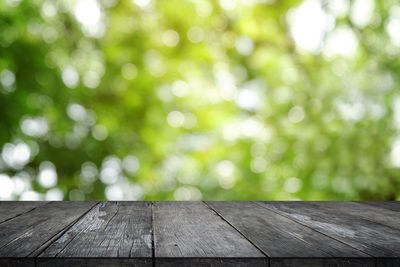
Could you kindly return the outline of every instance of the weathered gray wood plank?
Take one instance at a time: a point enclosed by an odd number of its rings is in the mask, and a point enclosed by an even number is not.
[[[157,265],[162,266],[183,265],[188,262],[188,258],[195,261],[202,259],[202,262],[210,266],[215,263],[215,258],[236,258],[231,261],[243,262],[243,259],[255,258],[256,266],[266,266],[266,259],[264,255],[238,232],[223,220],[203,203],[199,202],[156,202],[153,207],[154,219],[154,232],[155,254]],[[227,265],[222,262],[222,266]]]
[[[400,201],[361,201],[357,203],[377,207],[394,211],[399,212],[400,212]]]
[[[316,201],[314,202],[307,202],[307,204],[312,204],[318,206],[323,206],[327,211],[330,210],[334,212],[346,213],[354,216],[389,226],[400,230],[400,212],[395,211],[374,206],[364,205],[359,202],[352,202],[330,201]]]
[[[354,247],[366,253],[375,257],[400,257],[400,231],[387,226],[345,213],[336,211],[323,206],[316,206],[315,204],[304,202],[256,202],[260,205],[297,221]]]
[[[27,256],[40,247],[55,235],[76,220],[96,204],[94,202],[52,202],[38,207],[30,212],[26,213],[0,224],[0,257],[25,257]]]
[[[38,207],[48,203],[49,202],[41,201],[1,201],[0,204],[0,223],[11,219],[17,216],[21,215],[30,211]]]
[[[151,234],[152,224],[151,203],[147,202],[121,202],[101,202],[75,224],[59,238],[38,256],[40,257],[68,257],[83,258],[92,257],[139,258],[152,258],[152,250],[151,246],[152,238]]]
[[[196,202],[155,202],[153,208],[150,202],[51,202],[0,202],[0,266],[202,266],[312,266],[399,266],[400,258],[399,202]],[[154,247],[152,252],[152,226],[154,230]]]
[[[215,210],[232,225],[266,253],[270,258],[278,258],[282,257],[289,258],[312,258],[353,257],[370,258],[371,263],[375,260],[370,256],[341,242],[331,238],[288,218],[250,202],[242,202],[231,201],[227,202],[205,202]]]

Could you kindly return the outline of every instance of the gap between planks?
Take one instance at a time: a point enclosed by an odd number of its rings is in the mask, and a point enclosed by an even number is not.
[[[312,227],[308,225],[296,220],[291,217],[286,215],[286,214],[280,212],[266,207],[262,205],[261,205],[255,201],[251,201],[251,203],[253,203],[257,205],[258,206],[273,212],[286,218],[289,219],[294,222],[300,224],[317,232],[321,234],[337,241],[347,246],[354,248],[354,249],[359,251],[370,256],[371,257],[375,258],[376,257],[372,255],[355,247],[340,240],[328,234],[322,232],[317,229],[315,229]]]
[[[28,210],[15,215],[14,217],[11,217],[0,222],[0,224],[2,224],[8,221],[23,215],[32,211],[44,205],[52,203],[52,201],[48,202],[44,201],[41,205],[36,206]]]
[[[269,260],[270,256],[265,252],[256,244],[246,236],[238,229],[226,219],[219,213],[213,208],[210,206],[204,201],[201,202],[205,205],[205,206],[211,210],[225,222],[235,230],[249,242],[261,252],[267,258],[268,262],[268,266],[270,265]]]
[[[54,235],[46,241],[38,248],[29,254],[28,257],[35,257],[35,262],[38,255],[39,255],[45,250],[54,242],[59,238],[65,233],[74,225],[100,203],[101,202],[95,202],[95,204],[80,216],[75,220],[62,229],[62,230]]]
[[[155,234],[154,223],[154,201],[151,201],[151,241],[152,259],[152,266],[155,267],[155,239],[154,232]]]

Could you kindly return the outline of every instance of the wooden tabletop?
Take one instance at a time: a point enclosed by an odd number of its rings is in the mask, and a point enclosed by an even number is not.
[[[400,266],[400,202],[183,202],[119,202],[0,202],[0,266],[263,266]]]

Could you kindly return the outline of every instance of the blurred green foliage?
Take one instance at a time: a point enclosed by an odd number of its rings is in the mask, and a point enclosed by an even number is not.
[[[285,1],[251,0],[189,1],[179,0],[46,0],[5,0],[0,2],[0,199],[87,200],[91,199],[168,200],[392,200],[400,199],[400,96],[399,92],[400,52],[400,7],[397,1],[389,0]]]

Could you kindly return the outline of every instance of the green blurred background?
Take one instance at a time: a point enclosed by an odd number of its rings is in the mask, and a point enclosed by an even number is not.
[[[400,4],[393,0],[335,0],[331,1],[225,0],[216,1],[152,0],[2,0],[0,8],[0,200],[114,200],[118,199],[135,200],[400,200]]]

